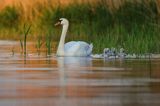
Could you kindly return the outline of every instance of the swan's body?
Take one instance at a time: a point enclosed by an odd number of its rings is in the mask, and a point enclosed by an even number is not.
[[[59,23],[57,24],[61,24],[63,27],[61,36],[57,51],[57,56],[90,56],[92,52],[93,45],[91,44],[89,44],[83,41],[72,41],[65,44],[65,39],[69,25],[69,23],[67,19],[63,18],[61,18]]]

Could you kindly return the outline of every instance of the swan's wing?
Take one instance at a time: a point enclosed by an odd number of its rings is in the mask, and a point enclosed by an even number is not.
[[[87,56],[91,54],[92,53],[92,49],[93,45],[91,44],[90,46],[88,43],[81,41],[76,41],[78,42],[72,41],[65,44],[65,53],[66,55],[70,55],[71,57],[71,55],[76,56]]]
[[[65,44],[65,46],[64,51],[65,49],[65,53],[70,54],[74,54],[77,50],[78,52],[78,50],[80,46],[80,44],[74,41],[72,41]]]
[[[69,42],[64,45],[65,47],[64,46],[65,51],[66,51],[73,47],[76,43],[75,41],[70,41],[72,42]]]
[[[86,46],[87,52],[87,54],[90,55],[92,54],[93,44],[91,43],[87,48]]]

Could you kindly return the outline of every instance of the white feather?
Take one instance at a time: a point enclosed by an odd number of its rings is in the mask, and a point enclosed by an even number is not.
[[[69,21],[67,19],[63,18],[59,19],[61,20],[61,24],[63,25],[62,33],[60,41],[57,52],[57,56],[90,56],[92,54],[92,50],[93,46],[92,44],[89,44],[83,41],[72,41],[65,44],[63,43],[65,43],[65,39],[69,24]]]

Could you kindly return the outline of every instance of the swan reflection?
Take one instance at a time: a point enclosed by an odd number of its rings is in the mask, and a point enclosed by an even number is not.
[[[91,59],[91,57],[57,57],[58,62],[58,66],[59,68],[68,67],[74,67],[72,66],[79,67],[92,66]]]
[[[83,67],[93,66],[92,65],[92,61],[90,57],[57,57],[58,66],[59,72],[59,83],[61,95],[60,96],[61,104],[64,105],[66,101],[67,91],[67,87],[69,87],[70,86],[68,80],[71,79],[73,78],[69,75],[77,74],[75,75],[79,75],[79,72],[77,71],[83,71],[79,69]]]
[[[91,67],[92,65],[92,59],[89,57],[57,57],[58,66],[60,79],[60,86],[66,86],[67,81],[67,77],[70,75],[77,74],[81,71],[84,71],[79,69],[83,68],[84,70],[84,67]]]

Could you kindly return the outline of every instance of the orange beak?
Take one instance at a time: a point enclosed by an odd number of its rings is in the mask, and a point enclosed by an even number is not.
[[[61,22],[56,22],[58,23],[54,24],[56,26],[61,25]]]

